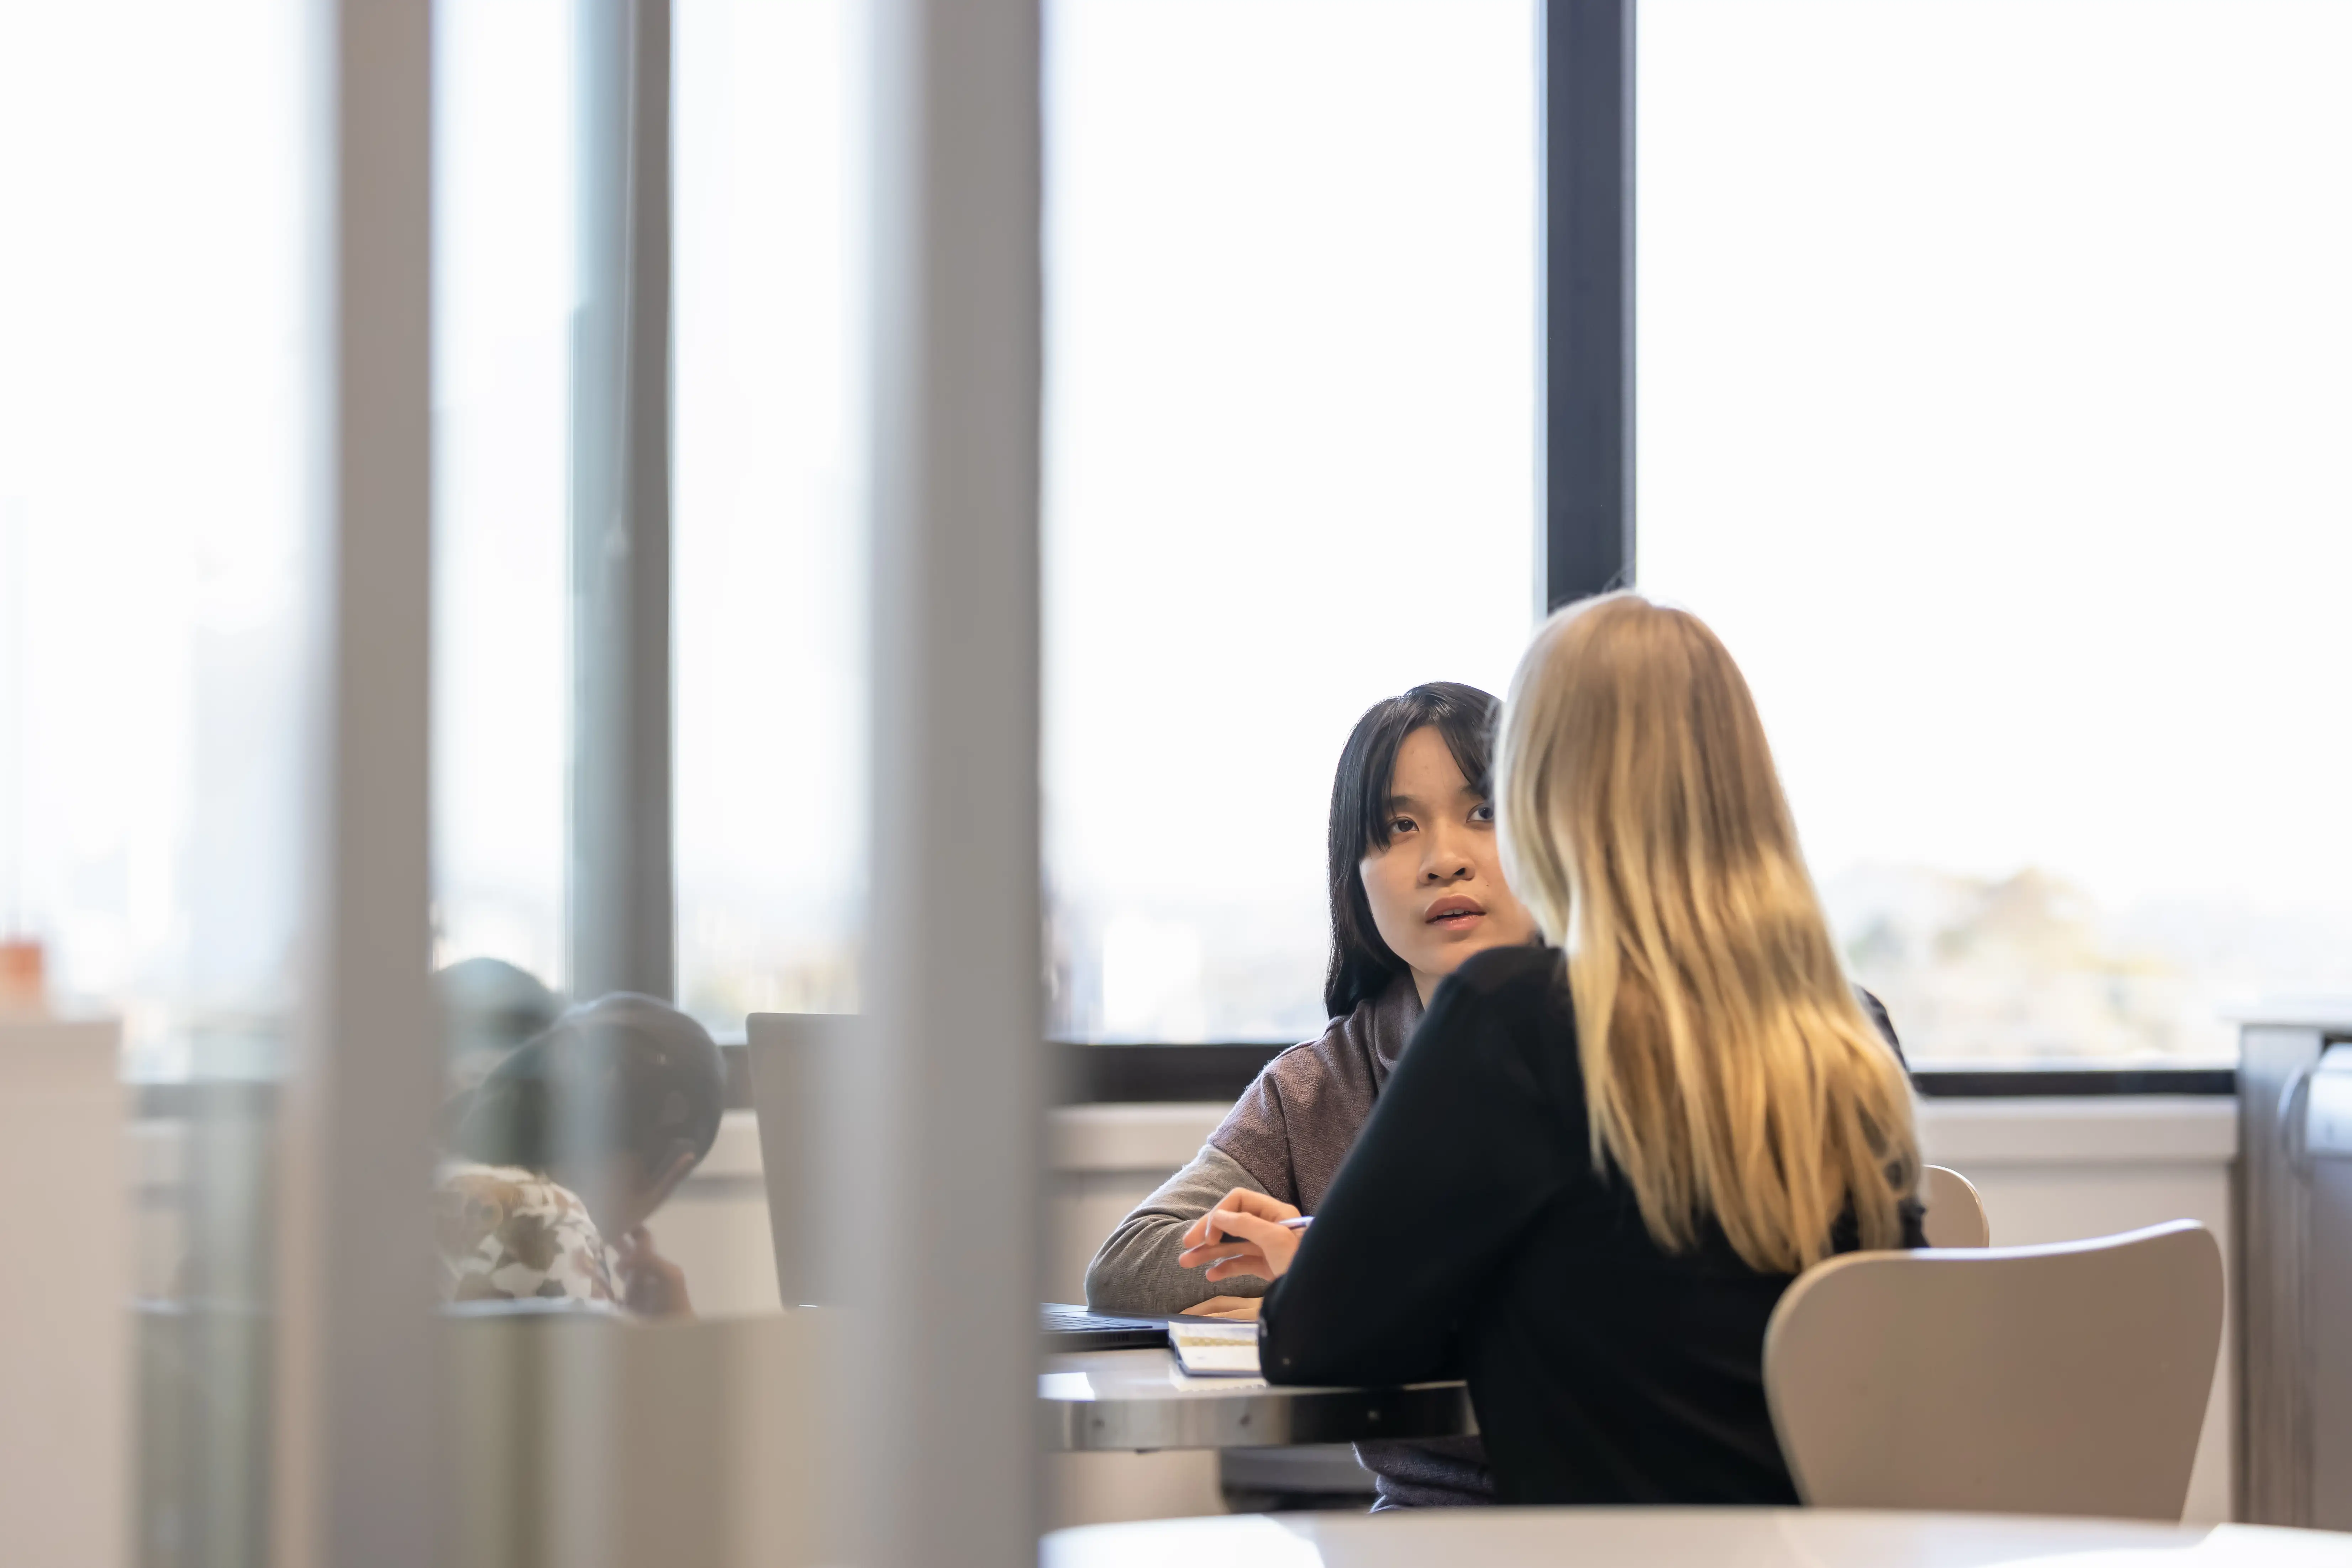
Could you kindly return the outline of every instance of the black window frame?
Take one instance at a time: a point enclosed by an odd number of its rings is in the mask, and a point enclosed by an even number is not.
[[[1633,219],[1634,0],[1539,0],[1538,14],[1539,327],[1544,342],[1538,410],[1543,453],[1538,527],[1544,609],[1631,584],[1634,556],[1633,389]],[[1208,1042],[1177,1045],[1056,1041],[1055,1081],[1066,1099],[1111,1101],[1232,1098],[1286,1042]]]
[[[1544,609],[1631,584],[1634,559],[1633,317],[1634,0],[1540,0],[1538,14],[1539,323],[1544,346],[1538,383],[1541,492],[1537,523]],[[1273,1055],[1297,1042],[1109,1043],[1055,1041],[1053,1082],[1066,1103],[1200,1100],[1234,1098]]]
[[[672,845],[670,424],[671,7],[667,0],[592,0],[583,17],[580,257],[588,285],[577,328],[573,366],[575,455],[587,454],[573,475],[574,709],[566,931],[575,989],[630,988],[667,996],[674,992],[677,931]],[[1538,24],[1541,497],[1537,529],[1544,609],[1635,583],[1635,121],[1637,0],[1538,0]],[[1050,1041],[1056,1100],[1069,1102],[1231,1100],[1287,1041],[1121,1044]],[[1919,1071],[1915,1081],[1928,1094],[2234,1093],[2229,1068],[2053,1065]]]
[[[1637,0],[1540,0],[1538,39],[1543,365],[1540,378],[1543,495],[1540,510],[1541,576],[1546,611],[1591,595],[1633,584],[1636,563],[1635,384],[1635,121]],[[1236,1098],[1270,1058],[1294,1042],[1219,1042],[1179,1045],[1054,1042],[1053,1080],[1062,1103],[1204,1101]],[[2233,1068],[2055,1062],[1961,1068],[1922,1063],[1913,1076],[1917,1091],[1932,1097],[2230,1095],[2236,1091]]]

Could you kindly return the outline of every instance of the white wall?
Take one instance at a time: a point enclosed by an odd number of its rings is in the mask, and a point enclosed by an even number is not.
[[[2222,1098],[1923,1100],[1919,1116],[1927,1158],[1968,1174],[1985,1199],[1996,1246],[2101,1236],[2176,1217],[2195,1218],[2213,1229],[2232,1268],[2231,1167],[2237,1146],[2236,1101]],[[1228,1108],[1221,1103],[1071,1106],[1053,1112],[1050,1128],[1046,1289],[1057,1300],[1083,1300],[1083,1273],[1096,1246],[1133,1205],[1194,1153]],[[724,1319],[775,1310],[778,1301],[755,1120],[748,1110],[729,1113],[711,1155],[652,1224],[657,1246],[682,1266],[698,1312]],[[1217,1507],[1217,1458],[1211,1453],[1056,1456],[1047,1468],[1054,1524],[1197,1513]],[[143,1190],[140,1279],[143,1290],[162,1295],[177,1263],[166,1196],[176,1174],[175,1141],[163,1123],[139,1128],[133,1164]],[[2232,1512],[2235,1286],[2231,1314],[2186,1512],[2190,1521],[2222,1521]]]
[[[2231,1276],[2223,1342],[2185,1513],[2189,1521],[2228,1521],[2234,1513],[2236,1297],[2232,1172],[2238,1143],[2237,1102],[2223,1097],[2117,1097],[2073,1099],[1932,1100],[1921,1101],[1921,1133],[1927,1159],[1969,1176],[1986,1205],[1993,1245],[2029,1245],[2111,1234],[2177,1218],[2197,1219],[2215,1233]]]

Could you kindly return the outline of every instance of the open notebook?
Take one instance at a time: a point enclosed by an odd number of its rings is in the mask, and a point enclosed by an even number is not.
[[[1189,1375],[1257,1376],[1261,1374],[1258,1349],[1258,1327],[1256,1321],[1191,1321],[1180,1318],[1169,1321],[1169,1340],[1182,1371]]]

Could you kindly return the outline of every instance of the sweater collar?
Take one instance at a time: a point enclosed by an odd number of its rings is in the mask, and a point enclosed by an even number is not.
[[[1370,1052],[1376,1088],[1383,1084],[1399,1059],[1422,1019],[1423,1009],[1410,970],[1398,973],[1370,1007]]]

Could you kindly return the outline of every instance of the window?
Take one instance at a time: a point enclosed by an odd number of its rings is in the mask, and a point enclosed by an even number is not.
[[[2352,210],[2337,196],[2352,169],[2352,10],[2279,0],[2147,5],[2129,0],[1648,0],[1640,50],[1640,583],[1706,616],[1746,667],[1773,738],[1811,858],[1857,975],[1885,997],[1916,1057],[2221,1056],[2231,1048],[2224,1002],[2263,990],[2342,988],[2352,979],[2352,816],[2346,814],[2341,584],[2352,564],[2352,476],[2339,458],[2352,411]]]
[[[1061,1038],[1112,1040],[1293,1039],[1318,1032],[1326,941],[1323,843],[1331,772],[1349,727],[1370,703],[1425,680],[1458,679],[1500,692],[1528,631],[1537,600],[1538,136],[1535,10],[1527,1],[1065,0],[1050,8],[1046,126],[1045,784],[1052,1030]]]
[[[672,771],[678,1000],[723,1037],[739,1037],[748,1011],[854,1009],[864,866],[864,554],[854,481],[849,153],[855,58],[847,4],[685,0],[673,26]],[[566,925],[576,697],[573,689],[574,331],[583,303],[577,204],[583,152],[574,8],[557,0],[444,6],[440,20],[437,431],[436,959],[502,958],[562,991],[572,983]]]
[[[477,958],[504,959],[560,990],[567,984],[564,929],[571,605],[568,573],[572,330],[577,303],[572,10],[564,0],[502,0],[499,5],[444,4],[436,12],[436,655],[434,803],[436,965]]]
[[[848,1],[683,0],[676,22],[675,775],[679,1003],[723,1037],[739,1037],[749,1011],[856,1011],[865,880],[866,555],[855,433],[862,353],[851,271],[855,47]]]
[[[0,5],[0,208],[10,216],[0,254],[0,936],[39,941],[53,1008],[122,1023],[122,1072],[181,1119],[141,1126],[131,1289],[144,1300],[135,1317],[115,1301],[124,1352],[137,1341],[138,1497],[126,1517],[140,1559],[264,1559],[275,1322],[268,1307],[277,1236],[270,1084],[286,1071],[303,973],[299,941],[312,890],[322,567],[315,235],[313,61],[304,7],[279,0],[227,0],[202,6]],[[111,1236],[114,1161],[98,1149],[74,1178],[86,1236]],[[19,1329],[68,1359],[79,1346],[36,1316]],[[77,1436],[68,1412],[65,1451],[79,1454],[111,1417]],[[12,1117],[33,1103],[21,1073],[8,1084]]]
[[[302,49],[296,6],[255,0],[203,8],[148,8],[130,26],[115,7],[14,5],[0,23],[0,207],[25,217],[26,242],[0,246],[0,926],[44,942],[56,1002],[123,1017],[127,1071],[136,1079],[267,1076],[276,1069],[292,993],[306,754],[307,618],[314,568],[306,507],[309,383]]]

